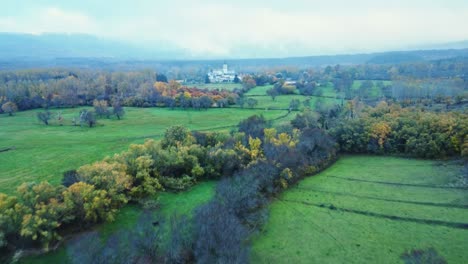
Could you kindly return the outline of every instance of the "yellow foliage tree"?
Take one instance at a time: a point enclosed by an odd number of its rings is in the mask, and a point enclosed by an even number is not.
[[[379,147],[382,149],[384,143],[391,131],[391,128],[387,122],[383,121],[376,123],[372,126],[371,131],[371,136],[376,139],[378,140]]]

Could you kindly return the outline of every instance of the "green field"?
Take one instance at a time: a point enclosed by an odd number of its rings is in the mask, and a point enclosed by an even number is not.
[[[300,110],[304,109],[303,102],[308,98],[310,99],[310,103],[312,110],[319,99],[326,105],[333,105],[339,103],[340,101],[336,99],[325,97],[334,97],[336,94],[332,87],[333,86],[327,86],[321,87],[324,97],[310,96],[306,96],[297,94],[285,95],[279,95],[273,100],[271,96],[267,95],[266,91],[274,87],[272,85],[267,85],[263,86],[259,86],[252,89],[245,93],[246,98],[252,98],[258,101],[258,104],[254,108],[267,109],[288,109],[290,104],[291,100],[296,99],[300,100]]]
[[[161,209],[156,212],[159,213],[166,219],[174,213],[191,215],[194,208],[210,200],[214,193],[215,182],[201,182],[188,191],[177,193],[171,193],[165,192],[160,194],[159,198]],[[118,214],[115,221],[110,223],[101,224],[95,228],[105,238],[114,233],[120,230],[127,229],[131,229],[135,224],[142,211],[140,207],[135,205],[128,205],[121,209]],[[21,260],[21,263],[39,264],[60,263],[69,263],[66,249],[67,243],[56,250],[46,254],[38,256],[32,256],[26,257]]]
[[[242,84],[240,83],[209,83],[207,84],[188,84],[185,86],[190,87],[196,87],[202,89],[207,89],[211,90],[218,89],[223,90],[223,89],[231,91],[237,88],[241,89],[242,88]]]
[[[383,96],[384,95],[382,89],[377,86],[376,83],[379,81],[377,80],[373,80],[373,87],[369,90],[371,91],[367,91],[369,98],[379,98]],[[352,90],[357,91],[358,91],[361,85],[364,81],[360,80],[354,80],[353,84],[351,88]],[[390,81],[382,81],[384,85],[390,85],[393,83]]]
[[[0,115],[0,149],[12,146],[16,149],[0,153],[0,191],[11,195],[21,183],[25,182],[46,180],[54,184],[60,183],[64,172],[101,159],[108,155],[112,155],[127,149],[131,143],[141,143],[147,138],[160,138],[167,127],[174,125],[183,125],[192,130],[206,130],[229,131],[231,126],[237,125],[240,121],[254,114],[263,114],[266,119],[274,119],[285,115],[287,111],[269,111],[233,108],[217,109],[210,109],[206,111],[186,110],[173,110],[158,108],[126,108],[127,113],[123,120],[105,119],[99,119],[97,127],[92,128],[71,126],[71,118],[78,114],[79,109],[61,109],[66,121],[63,127],[55,124],[48,126],[39,123],[36,117],[37,110],[20,112],[14,116]],[[60,110],[51,110],[55,113]]]
[[[351,156],[340,159],[335,165],[316,176],[305,179],[296,186],[288,190],[271,204],[269,220],[262,233],[253,241],[252,263],[402,263],[399,256],[407,250],[433,248],[450,263],[465,263],[468,258],[466,247],[468,243],[468,230],[454,223],[468,223],[468,195],[466,190],[433,187],[449,184],[459,172],[459,167],[438,162],[386,157]]]

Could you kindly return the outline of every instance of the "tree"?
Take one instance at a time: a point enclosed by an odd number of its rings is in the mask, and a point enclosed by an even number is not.
[[[118,211],[112,207],[112,196],[111,198],[106,190],[96,190],[93,185],[83,182],[77,182],[67,188],[67,190],[63,192],[63,196],[64,202],[73,213],[73,220],[77,223],[81,225],[88,223],[96,223],[102,221],[110,221],[114,219],[114,215]]]
[[[249,90],[253,88],[257,85],[255,81],[252,77],[247,75],[248,76],[244,76],[242,80],[244,90]]]
[[[156,81],[158,82],[162,82],[167,83],[168,81],[168,80],[166,76],[167,75],[161,74],[157,74],[156,77]]]
[[[236,103],[237,104],[242,108],[244,108],[245,103],[245,99],[244,98],[239,96],[238,98],[237,96]]]
[[[93,104],[95,111],[96,114],[101,117],[104,116],[105,116],[109,117],[110,111],[109,113],[108,106],[108,102],[105,100],[95,100],[94,99]]]
[[[244,132],[247,138],[250,136],[254,138],[263,138],[264,133],[264,129],[266,128],[267,123],[266,119],[262,116],[254,115],[244,120],[239,123],[239,132]]]
[[[274,88],[272,88],[266,91],[267,95],[271,96],[272,100],[275,101],[276,96],[280,95],[279,94],[278,90]]]
[[[44,112],[38,112],[37,114],[37,118],[46,125],[49,125],[49,121],[51,118],[51,113],[48,111]]]
[[[161,142],[162,146],[164,147],[182,145],[188,145],[194,142],[194,139],[189,130],[183,126],[173,126],[168,128],[165,132],[164,137]]]
[[[66,187],[68,187],[79,181],[78,176],[79,178],[77,171],[75,170],[71,170],[64,172],[62,181],[62,185],[63,185]]]
[[[86,110],[84,110],[80,112],[80,123],[81,125],[86,124],[91,128],[91,127],[95,126],[97,122],[95,117],[94,112]]]
[[[212,99],[209,97],[205,95],[199,98],[200,106],[200,107],[205,109],[206,110],[211,107],[212,103]]]
[[[93,185],[96,189],[105,190],[110,195],[114,208],[117,208],[128,201],[125,193],[131,189],[133,181],[131,176],[127,174],[127,166],[124,164],[113,162],[99,161],[101,162],[96,162],[90,165],[84,165],[77,170],[79,181]],[[101,196],[105,196],[105,194],[100,194]]]
[[[235,83],[240,83],[241,80],[240,79],[237,74],[236,74],[233,81]]]
[[[290,112],[291,110],[296,111],[299,109],[300,103],[299,99],[292,99],[289,105]]]
[[[247,243],[246,239],[248,235],[248,230],[232,212],[218,202],[213,201],[198,209],[195,214],[195,232],[197,235],[195,242],[195,256],[198,263],[248,263],[248,247],[245,246]]]
[[[252,98],[248,98],[246,102],[247,104],[250,108],[254,108],[258,103],[258,101],[256,99]]]
[[[9,114],[9,116],[11,116],[16,112],[18,111],[18,108],[16,104],[10,101],[8,101],[2,105],[2,109],[4,112]]]
[[[207,84],[211,83],[211,81],[208,75],[209,74],[205,75],[205,83]]]
[[[34,183],[25,183],[18,187],[17,192],[22,203],[28,208],[27,212],[24,216],[21,224],[20,235],[24,237],[32,239],[34,241],[40,241],[46,250],[48,250],[50,243],[56,240],[60,239],[57,228],[61,226],[62,222],[67,221],[68,214],[66,206],[62,201],[61,195],[64,187],[55,187],[46,182],[42,182],[38,184]]]
[[[124,116],[125,112],[124,108],[122,106],[118,100],[116,100],[112,105],[113,109],[113,113],[119,120]]]

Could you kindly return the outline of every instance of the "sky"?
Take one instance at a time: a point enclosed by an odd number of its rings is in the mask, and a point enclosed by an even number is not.
[[[42,0],[0,0],[0,32],[14,32],[38,34],[47,33],[81,33],[128,42],[147,47],[158,47],[162,46],[182,49],[195,56],[258,57],[280,57],[367,52],[410,49],[422,45],[468,40],[468,0],[394,0],[390,1],[368,0],[341,1],[335,0],[233,0],[229,1],[199,0],[194,1],[184,0],[68,0],[64,1]]]

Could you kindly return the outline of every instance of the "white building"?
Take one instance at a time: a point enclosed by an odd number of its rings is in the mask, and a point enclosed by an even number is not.
[[[210,70],[207,75],[211,83],[218,83],[229,82],[227,83],[234,82],[236,75],[237,75],[235,71],[232,71],[228,70],[228,66],[225,62],[222,69],[218,69]]]

